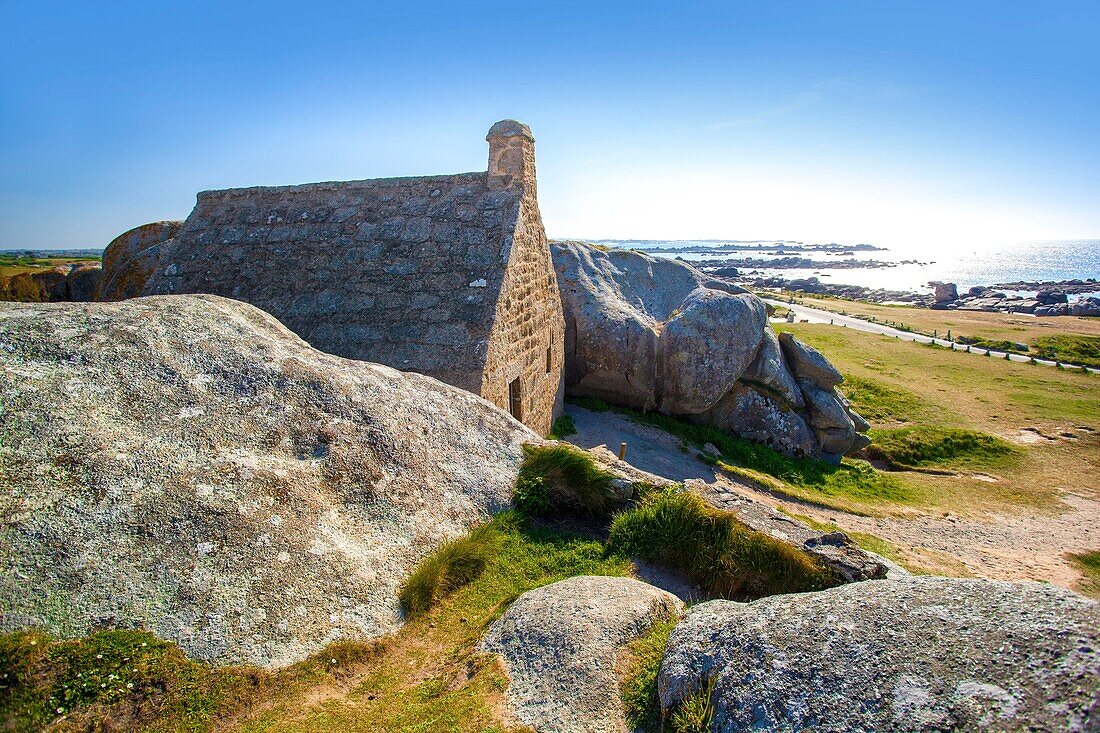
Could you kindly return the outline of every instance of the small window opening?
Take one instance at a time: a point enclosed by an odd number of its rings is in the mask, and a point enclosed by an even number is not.
[[[522,405],[521,382],[520,377],[509,383],[509,409],[512,416],[518,420],[522,421]]]

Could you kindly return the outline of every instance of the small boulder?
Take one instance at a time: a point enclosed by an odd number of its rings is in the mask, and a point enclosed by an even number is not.
[[[667,712],[710,681],[714,711],[713,730],[766,732],[814,729],[815,733],[976,730],[1095,731],[1100,700],[1100,605],[1068,590],[1040,584],[913,576],[849,584],[818,593],[774,596],[747,604],[718,600],[694,606],[672,633],[660,670],[659,691],[662,706]]]
[[[627,727],[619,693],[616,669],[619,652],[626,644],[645,635],[654,624],[681,615],[685,605],[672,594],[632,578],[593,576],[578,576],[526,592],[517,599],[487,633],[481,648],[500,655],[511,681],[507,693],[509,711],[520,722],[541,733],[585,733],[590,731],[627,732]]]

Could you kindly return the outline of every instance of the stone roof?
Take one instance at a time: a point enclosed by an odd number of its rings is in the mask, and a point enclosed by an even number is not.
[[[167,247],[144,293],[203,292],[241,299],[270,312],[308,342],[329,353],[426,373],[475,392],[479,389],[486,346],[520,208],[522,187],[490,188],[486,171],[453,175],[321,183],[276,187],[255,187],[202,192],[178,236]]]

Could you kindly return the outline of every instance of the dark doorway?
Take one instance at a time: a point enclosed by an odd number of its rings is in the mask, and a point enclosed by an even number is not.
[[[522,391],[520,377],[509,383],[509,409],[512,416],[522,422]]]

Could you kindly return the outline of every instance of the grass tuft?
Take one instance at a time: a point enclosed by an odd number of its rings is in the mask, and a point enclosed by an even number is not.
[[[549,510],[554,512],[592,517],[605,517],[610,515],[618,503],[610,488],[613,475],[599,466],[590,453],[569,444],[523,445],[525,455],[517,483],[517,492],[532,493],[544,491]],[[541,488],[534,488],[541,480]]]
[[[840,579],[807,554],[767,535],[750,529],[740,522],[733,513],[711,507],[695,494],[669,489],[648,493],[635,508],[617,514],[611,524],[608,545],[611,550],[674,567],[682,571],[711,593],[727,598],[760,597],[773,594],[819,590],[837,585]]]
[[[899,467],[987,467],[1006,464],[1018,456],[1018,450],[1006,441],[991,435],[967,429],[949,428],[934,426],[913,426],[873,431],[874,444],[867,450]]]
[[[577,429],[573,420],[569,415],[563,414],[554,421],[552,428],[551,433],[548,437],[551,439],[558,440],[577,433]]]
[[[407,614],[414,617],[426,612],[441,598],[476,579],[484,570],[500,541],[499,532],[491,525],[484,525],[463,536],[442,545],[421,560],[399,589],[399,599]]]
[[[713,696],[717,678],[712,677],[706,683],[689,694],[672,710],[668,720],[668,727],[671,733],[710,733],[715,711],[713,703]]]
[[[892,422],[903,423],[916,422],[927,410],[917,395],[875,380],[847,375],[841,389],[853,407],[861,416],[874,423]]]

